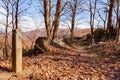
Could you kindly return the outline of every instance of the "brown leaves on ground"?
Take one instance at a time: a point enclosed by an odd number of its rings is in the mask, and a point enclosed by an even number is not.
[[[101,47],[102,46],[92,48],[87,50],[84,50],[83,47],[79,46],[73,46],[67,49],[63,48],[57,48],[53,46],[52,45],[50,51],[44,54],[40,54],[36,56],[28,57],[23,57],[23,72],[16,74],[8,71],[11,69],[11,61],[10,59],[6,61],[0,61],[0,80],[115,80],[120,79],[120,60],[118,56],[114,55],[113,55],[115,51],[120,49],[120,47],[119,46],[113,47],[115,45],[110,42],[106,43],[103,43],[105,44]],[[111,56],[117,56],[115,57],[109,57]],[[7,69],[4,69],[5,68]]]

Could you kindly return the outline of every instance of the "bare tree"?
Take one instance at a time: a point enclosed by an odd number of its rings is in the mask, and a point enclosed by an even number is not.
[[[54,29],[53,32],[53,39],[57,39],[58,35],[58,32],[60,20],[60,16],[62,9],[62,1],[64,0],[57,0],[56,9],[55,18],[53,22]]]
[[[15,29],[19,28],[18,27],[18,16],[19,8],[19,4],[20,0],[16,0],[15,4],[16,2],[15,7],[16,5],[15,10]]]
[[[11,22],[9,22],[13,25],[11,25],[12,29],[17,29],[18,27],[19,21],[20,23],[20,18],[28,8],[30,8],[32,1],[33,0],[25,0],[27,1],[23,0],[9,0],[10,6]]]
[[[89,0],[89,6],[90,18],[90,22],[91,32],[92,44],[96,43],[94,41],[94,31],[93,33],[94,27],[94,22],[96,11],[97,4],[97,0],[94,1],[94,4],[91,3],[93,3],[92,0]],[[94,6],[93,7],[93,5],[94,5]]]
[[[44,21],[45,21],[46,31],[47,32],[47,37],[49,41],[51,39],[51,32],[50,32],[50,29],[51,29],[51,17],[52,17],[51,15],[52,15],[52,0],[49,0],[49,4],[48,4],[48,1],[47,0],[43,0],[43,3],[44,5],[43,6],[44,6],[44,12],[43,13],[44,13]],[[49,5],[49,9],[48,9],[48,5]],[[50,4],[50,5],[49,4]]]
[[[103,22],[104,26],[104,29],[106,29],[107,16],[107,8],[105,8],[104,13],[105,13],[105,17],[103,17],[100,11],[101,10],[97,10],[98,14],[100,18]]]
[[[77,7],[78,3],[77,5],[78,1],[79,0],[75,0],[74,3],[73,7],[72,5],[70,5],[72,10],[72,16],[71,29],[71,37],[73,40],[74,29],[75,23],[76,11]]]
[[[11,9],[12,21],[12,29],[16,28],[15,27],[14,22],[15,24],[14,19],[15,21],[14,17],[15,19],[14,14],[14,9],[15,1],[13,0],[11,1],[9,1],[11,5]]]
[[[41,0],[43,1],[39,0],[39,1],[42,6],[44,8],[39,11],[43,14],[44,18],[45,24],[47,35],[48,40],[56,39],[58,36],[58,32],[60,21],[60,16],[63,14],[61,14],[64,8],[67,4],[68,0],[65,1],[67,2],[63,5],[62,6],[63,0],[57,0],[56,3],[54,3],[56,6],[54,8],[53,1],[51,0],[47,1],[49,0]],[[42,2],[44,3],[41,3]]]
[[[6,58],[8,57],[8,41],[7,43],[8,37],[8,27],[11,27],[12,25],[12,29],[18,28],[18,24],[19,20],[18,22],[18,17],[22,12],[23,14],[23,10],[24,11],[28,8],[25,7],[20,10],[19,8],[19,4],[20,4],[24,5],[22,3],[26,2],[21,0],[1,0],[2,4],[1,2],[2,6],[2,8],[7,12],[3,13],[1,11],[1,15],[2,13],[5,17],[5,23],[0,22],[1,23],[5,26],[5,34],[4,43],[4,47],[3,54],[4,52],[3,57]],[[21,1],[21,3],[19,2]]]
[[[109,37],[111,40],[112,36],[113,30],[112,18],[112,14],[114,6],[114,0],[110,0],[109,10],[108,15],[107,30],[108,35],[108,39]]]
[[[10,10],[9,6],[10,6],[9,0],[2,0],[2,4],[3,4],[2,8],[5,9],[6,13],[2,13],[4,16],[5,14],[6,19],[5,17],[6,20],[4,26],[5,24],[5,32],[4,43],[3,54],[3,58],[6,59],[7,59],[8,55],[8,51],[7,47],[8,43],[7,45],[8,41],[7,43],[8,38],[8,34],[9,20]]]
[[[71,34],[71,39],[73,39],[74,33],[75,25],[77,14],[81,14],[79,13],[83,12],[83,7],[84,1],[82,0],[71,0],[69,3],[67,8],[68,10],[67,14],[69,14],[67,17],[69,16],[71,21],[71,26],[70,30]]]

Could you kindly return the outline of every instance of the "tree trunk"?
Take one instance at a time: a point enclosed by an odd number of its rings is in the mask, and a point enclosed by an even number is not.
[[[118,39],[119,43],[120,41],[120,15],[119,17],[119,21],[118,25],[119,23],[118,28],[118,36],[119,34]]]
[[[17,30],[18,27],[18,14],[19,4],[19,0],[17,0],[16,4],[16,8],[15,19],[15,26]]]
[[[120,17],[119,15],[118,23],[117,34],[116,38],[116,42],[120,42]]]
[[[44,0],[43,2],[44,6],[44,17],[46,29],[47,35],[48,40],[50,40],[50,35],[51,37],[50,30],[50,22],[49,24],[50,18],[49,19],[50,14],[49,16],[48,5],[48,0]]]
[[[52,31],[53,33],[52,26],[52,0],[49,0],[49,23],[50,33],[49,40],[48,40],[50,44],[52,37]]]
[[[95,3],[94,13],[92,10],[92,1],[90,0],[89,4],[90,6],[90,21],[91,33],[91,44],[93,45],[95,43],[94,40],[94,33],[93,31],[94,27],[93,29],[94,23],[94,19],[96,6],[96,0]]]
[[[5,33],[5,37],[4,46],[5,44],[3,55],[5,56],[3,56],[6,60],[8,56],[8,53],[7,45],[8,33],[8,16],[6,16],[6,26]]]
[[[104,28],[106,31],[106,22],[108,17],[108,13],[106,12],[104,24]]]
[[[75,20],[75,16],[74,13],[72,17],[71,30],[71,39],[73,39],[74,33]]]
[[[119,32],[120,26],[120,22],[119,9],[119,0],[117,0],[117,13],[116,11],[117,19],[116,23],[117,31],[116,42],[120,41],[119,38]]]
[[[11,11],[12,15],[12,30],[15,29],[14,22],[14,6],[12,4],[12,13]]]
[[[113,29],[112,18],[112,14],[114,6],[114,0],[110,0],[110,4],[109,8],[108,19],[107,28],[108,38],[111,39],[112,37]]]
[[[76,0],[73,7],[72,13],[72,17],[71,28],[71,39],[73,39],[74,34],[75,22],[76,11],[77,5],[77,0]]]
[[[7,43],[8,35],[8,22],[9,12],[9,8],[8,7],[9,3],[7,1],[6,12],[7,10],[6,18],[6,22],[5,35],[4,47],[3,52],[3,58],[6,59],[7,59],[8,55]]]
[[[119,18],[119,0],[117,0],[117,4],[116,15],[117,19],[116,24],[116,28],[117,28],[119,21],[118,22]]]
[[[103,20],[104,25],[104,31],[106,27],[105,26],[106,26],[106,22],[104,21]]]
[[[56,9],[55,18],[53,24],[54,27],[53,32],[53,39],[57,39],[58,37],[58,32],[60,21],[60,15],[62,7],[62,0],[57,0],[57,4]]]
[[[75,12],[74,12],[72,17],[71,30],[71,39],[73,39],[74,33],[75,20]]]

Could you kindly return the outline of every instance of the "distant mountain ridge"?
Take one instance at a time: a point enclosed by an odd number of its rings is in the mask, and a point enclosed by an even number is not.
[[[41,37],[46,37],[46,31],[43,27],[42,29],[38,29],[25,32],[22,33],[24,38],[25,37],[31,36],[32,38],[32,36]],[[74,33],[74,34],[76,37],[80,37],[88,33],[90,33],[90,29],[85,29],[75,28]],[[66,36],[70,37],[68,36],[70,36],[70,31],[67,27],[66,29],[59,29],[58,38],[62,38]]]

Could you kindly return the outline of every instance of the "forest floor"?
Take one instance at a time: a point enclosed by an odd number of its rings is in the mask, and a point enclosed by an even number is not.
[[[46,53],[37,55],[38,56],[34,56],[28,57],[30,56],[24,56],[23,59],[23,71],[19,73],[17,73],[11,72],[11,58],[10,58],[7,60],[0,60],[0,80],[120,80],[120,45],[115,45],[114,43],[110,42],[105,42],[104,44],[95,46],[94,47],[90,47],[74,45],[68,48],[57,48],[53,46],[52,47],[50,51]]]

